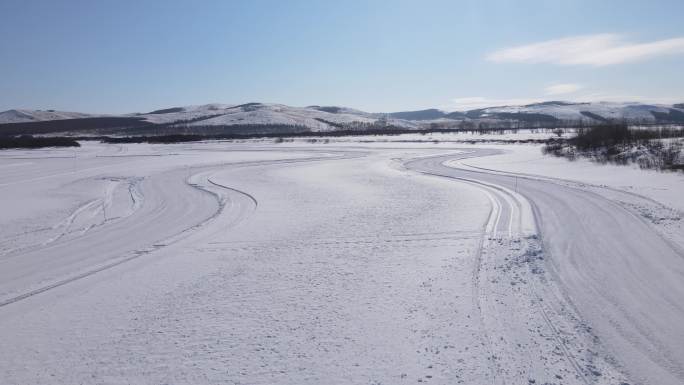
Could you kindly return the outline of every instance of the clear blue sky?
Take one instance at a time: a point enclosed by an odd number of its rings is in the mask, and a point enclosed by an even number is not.
[[[179,105],[210,103],[276,102],[292,105],[342,105],[377,112],[437,107],[454,108],[461,104],[498,103],[539,99],[569,100],[593,98],[609,100],[684,101],[684,0],[592,0],[352,1],[183,1],[1,0],[0,5],[0,110],[15,108],[55,109],[99,113],[137,112]]]

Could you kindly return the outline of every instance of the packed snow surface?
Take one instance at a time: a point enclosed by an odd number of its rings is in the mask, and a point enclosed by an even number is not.
[[[582,180],[577,163],[568,163],[568,176],[553,158],[532,159],[536,146],[475,146],[455,143],[373,142],[377,137],[326,143],[215,142],[169,145],[109,145],[86,142],[78,149],[9,150],[0,152],[0,367],[1,384],[164,384],[396,384],[400,383],[467,384],[681,384],[684,380],[684,309],[679,304],[684,295],[684,261],[680,239],[674,236],[682,210],[665,194],[649,194],[626,168],[613,170],[608,186]],[[678,188],[682,178],[673,173],[648,178],[664,191]]]

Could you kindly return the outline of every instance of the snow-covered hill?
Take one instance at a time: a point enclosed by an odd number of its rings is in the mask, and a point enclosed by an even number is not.
[[[207,126],[264,125],[285,125],[306,127],[314,131],[328,131],[343,128],[355,124],[371,124],[385,118],[383,114],[374,114],[342,107],[323,107],[319,106],[299,107],[293,107],[280,104],[252,103],[238,105],[211,104],[196,106],[178,107],[155,111],[150,113],[136,115],[153,124],[180,124],[192,127]],[[406,120],[389,118],[386,122],[396,126],[410,128],[417,128],[417,124]]]
[[[545,102],[520,106],[500,106],[460,112],[448,112],[435,109],[427,110],[386,113],[371,113],[343,107],[327,106],[292,107],[280,104],[249,103],[240,105],[211,104],[198,106],[179,107],[138,115],[150,123],[161,124],[183,123],[192,126],[223,126],[253,124],[260,125],[270,124],[303,126],[315,131],[325,131],[338,129],[356,123],[373,123],[381,120],[393,126],[408,128],[418,128],[433,121],[476,119],[518,119],[528,121],[547,121],[558,120],[597,123],[612,120],[626,120],[632,122],[654,123],[660,121],[671,121],[684,122],[684,110],[681,105],[658,105],[634,103],[621,103],[601,102],[589,103]]]
[[[56,120],[73,119],[89,117],[94,116],[89,114],[74,112],[69,112],[50,110],[35,110],[14,109],[0,112],[0,124],[11,123],[19,123]]]
[[[115,133],[117,129],[126,130],[135,129],[137,133],[159,133],[161,128],[166,133],[195,131],[230,132],[233,128],[242,132],[261,132],[260,127],[277,128],[278,132],[297,131],[321,132],[393,126],[406,129],[420,129],[436,124],[444,128],[457,128],[462,120],[474,121],[501,122],[521,121],[538,126],[568,122],[581,122],[591,124],[625,120],[633,124],[646,123],[675,123],[684,124],[684,104],[668,105],[602,102],[586,103],[576,103],[553,101],[519,106],[499,106],[466,111],[455,111],[449,112],[435,109],[386,113],[371,113],[339,106],[318,106],[294,107],[281,104],[251,103],[237,105],[221,104],[210,104],[167,108],[150,112],[115,116],[89,115],[84,113],[32,110],[11,110],[0,113],[0,124],[13,127],[15,132],[100,132],[105,127],[108,134]],[[92,118],[84,121],[55,123],[51,128],[49,121],[81,118]],[[10,123],[23,123],[28,127],[21,128]]]
[[[465,114],[471,118],[509,118],[519,114],[526,115],[533,119],[541,119],[545,116],[560,120],[585,121],[589,123],[594,123],[609,120],[626,120],[632,122],[639,122],[650,123],[667,120],[684,121],[684,109],[669,105],[660,105],[633,103],[598,102],[590,103],[573,103],[552,101],[521,106],[508,106],[492,107],[469,111]]]

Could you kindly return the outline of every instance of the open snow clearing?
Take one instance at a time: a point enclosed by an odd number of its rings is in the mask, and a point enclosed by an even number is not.
[[[684,380],[684,256],[680,245],[630,208],[610,198],[622,192],[552,178],[473,165],[468,162],[502,154],[500,148],[459,148],[423,143],[336,143],[205,142],[173,145],[107,145],[88,143],[77,149],[0,152],[0,324],[0,384],[136,383],[241,384],[374,384],[421,383],[444,384],[681,384]]]

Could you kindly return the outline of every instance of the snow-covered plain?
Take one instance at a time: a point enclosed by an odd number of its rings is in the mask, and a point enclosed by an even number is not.
[[[675,174],[652,174],[626,168],[612,170],[603,187],[600,171],[583,176],[585,164],[536,157],[538,146],[478,146],[449,143],[345,141],[327,143],[214,142],[170,145],[108,145],[85,142],[82,148],[0,152],[0,384],[217,384],[381,384],[412,383],[535,384],[680,384],[684,379],[684,311],[678,302],[684,294],[684,262],[675,224],[681,217],[681,201],[674,198],[682,178]],[[660,221],[646,215],[667,211],[671,219]],[[648,193],[655,184],[667,194]],[[643,173],[650,182],[641,182],[633,172]],[[606,170],[590,163],[585,170]]]

